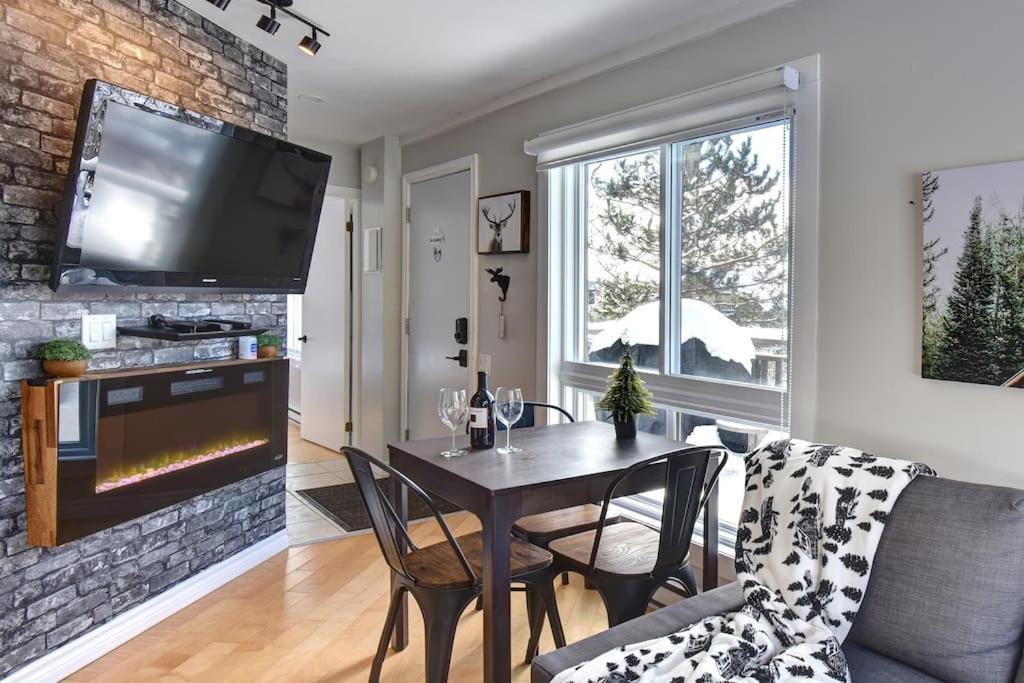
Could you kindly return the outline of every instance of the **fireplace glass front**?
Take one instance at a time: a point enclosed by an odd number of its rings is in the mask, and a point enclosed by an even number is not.
[[[58,515],[62,528],[78,537],[284,464],[286,457],[286,422],[287,360],[163,372],[157,372],[65,383],[60,386],[58,413]]]

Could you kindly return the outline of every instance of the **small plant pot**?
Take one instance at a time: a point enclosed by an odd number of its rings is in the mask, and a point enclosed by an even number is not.
[[[55,377],[76,377],[84,374],[88,365],[88,360],[44,360],[42,363],[43,370],[47,375]]]
[[[616,420],[614,424],[617,440],[630,440],[636,438],[636,420],[634,415],[627,421],[621,421]]]
[[[265,346],[263,347],[259,347],[257,351],[257,358],[273,358],[278,356],[279,350],[279,346]]]

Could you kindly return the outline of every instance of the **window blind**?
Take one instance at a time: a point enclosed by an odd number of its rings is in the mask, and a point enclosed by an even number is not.
[[[800,72],[792,66],[782,66],[721,84],[661,100],[544,133],[525,142],[524,149],[527,154],[538,157],[538,169],[544,170],[582,161],[593,156],[606,154],[610,151],[648,144],[670,137],[690,136],[713,133],[719,127],[738,127],[763,115],[767,112],[784,110],[790,105],[792,92],[799,89]]]

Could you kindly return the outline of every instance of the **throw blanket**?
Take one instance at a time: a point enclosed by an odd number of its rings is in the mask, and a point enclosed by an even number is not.
[[[853,449],[787,440],[772,443],[750,455],[746,462],[746,490],[736,549],[736,572],[744,592],[745,606],[737,612],[707,618],[666,637],[619,648],[558,675],[553,683],[714,683],[725,681],[760,683],[806,680],[850,682],[850,675],[840,647],[850,630],[866,588],[876,550],[890,512],[902,490],[918,475],[935,473],[922,464],[878,458]]]

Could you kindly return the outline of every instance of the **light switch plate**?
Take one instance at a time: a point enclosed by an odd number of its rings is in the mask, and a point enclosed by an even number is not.
[[[96,315],[84,314],[82,318],[82,343],[90,350],[116,349],[116,314],[100,314]]]
[[[363,273],[377,273],[381,271],[381,233],[382,227],[377,227],[365,229],[363,235]]]

